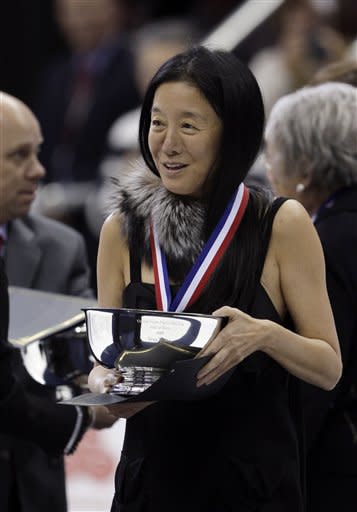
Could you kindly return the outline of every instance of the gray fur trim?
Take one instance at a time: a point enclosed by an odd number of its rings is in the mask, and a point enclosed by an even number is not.
[[[151,215],[155,223],[160,244],[167,256],[179,260],[190,255],[193,263],[203,246],[202,237],[202,231],[205,213],[203,204],[199,201],[171,193],[162,185],[161,179],[150,171],[141,161],[137,161],[132,167],[122,172],[115,180],[116,185],[114,193],[114,209],[120,213],[124,220],[123,224],[124,234],[128,235],[130,215],[143,219],[145,228],[145,242],[149,245],[150,221]]]

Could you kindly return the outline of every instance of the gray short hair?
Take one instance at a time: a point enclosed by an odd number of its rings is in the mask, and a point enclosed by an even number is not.
[[[325,188],[331,190],[357,183],[357,89],[351,85],[330,82],[321,85],[303,88],[278,100],[271,112],[265,129],[265,139],[273,142],[284,161],[284,169],[287,175],[303,176],[310,175],[311,185]]]

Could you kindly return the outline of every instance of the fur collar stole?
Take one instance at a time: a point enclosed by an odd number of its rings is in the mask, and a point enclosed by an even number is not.
[[[151,263],[150,244],[150,223],[151,217],[156,226],[159,242],[166,256],[170,277],[175,278],[182,278],[194,262],[203,246],[203,229],[205,214],[204,205],[200,201],[171,193],[162,184],[161,179],[150,171],[142,162],[138,161],[135,165],[120,173],[118,177],[113,180],[116,185],[114,195],[114,208],[122,215],[124,235],[128,238],[129,247],[139,249],[138,244],[143,244],[143,255],[146,262]]]

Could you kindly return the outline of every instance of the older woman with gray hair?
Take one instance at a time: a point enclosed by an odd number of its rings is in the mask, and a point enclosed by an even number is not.
[[[325,255],[327,284],[340,342],[344,366],[343,376],[338,385],[332,392],[325,392],[306,384],[303,389],[306,421],[307,471],[307,512],[329,512],[349,512],[357,507],[357,89],[350,85],[339,83],[326,83],[315,87],[306,87],[282,98],[275,104],[267,123],[265,135],[265,153],[268,175],[275,193],[299,200],[309,212],[320,237]]]

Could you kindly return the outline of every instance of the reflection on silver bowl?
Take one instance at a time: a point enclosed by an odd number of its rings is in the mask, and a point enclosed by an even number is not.
[[[90,347],[94,356],[99,363],[110,368],[114,367],[120,370],[124,378],[123,382],[118,384],[112,391],[124,395],[131,395],[138,394],[144,391],[160,378],[176,362],[191,359],[211,340],[215,337],[226,322],[225,318],[199,314],[167,312],[148,310],[89,308],[84,310],[86,315],[87,333]],[[140,367],[140,371],[134,370]]]
[[[110,368],[120,365],[124,366],[147,366],[168,367],[172,360],[165,361],[169,353],[174,352],[174,360],[182,358],[192,357],[211,340],[215,337],[225,323],[226,319],[222,317],[189,313],[164,312],[151,310],[91,308],[86,308],[85,312],[89,344],[92,352],[97,361]]]
[[[45,338],[33,341],[21,348],[21,353],[24,365],[27,371],[34,380],[38,383],[53,387],[65,385],[72,385],[79,376],[88,374],[93,366],[93,359],[89,347],[86,334],[86,327],[83,321],[76,326],[58,334],[52,335]]]

